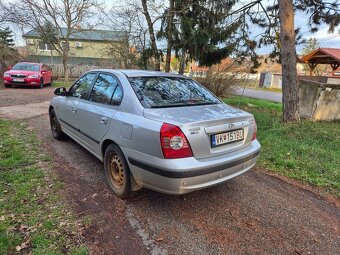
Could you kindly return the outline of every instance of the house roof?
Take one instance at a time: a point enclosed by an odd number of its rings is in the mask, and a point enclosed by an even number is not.
[[[318,64],[335,64],[340,63],[340,48],[318,48],[302,58],[303,61],[306,62],[312,62]]]
[[[72,40],[79,40],[100,41],[121,41],[125,39],[126,33],[123,31],[98,30],[88,29],[75,29],[70,36],[71,41]],[[34,37],[39,38],[40,36],[39,32],[35,29],[32,29],[23,35],[23,37]],[[62,37],[66,37],[65,36],[67,32],[67,28],[61,28],[61,31]]]

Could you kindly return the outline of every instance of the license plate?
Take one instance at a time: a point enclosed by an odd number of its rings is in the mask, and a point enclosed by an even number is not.
[[[239,141],[244,139],[244,130],[242,129],[238,129],[240,130],[235,130],[223,133],[217,134],[211,136],[211,143],[212,147],[214,147],[222,145]]]
[[[13,78],[13,81],[16,82],[24,82],[24,79],[22,78]]]

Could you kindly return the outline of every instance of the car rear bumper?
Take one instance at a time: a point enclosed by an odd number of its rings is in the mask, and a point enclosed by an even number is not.
[[[193,157],[180,159],[163,159],[140,153],[129,149],[123,148],[123,152],[127,156],[131,172],[137,184],[141,186],[169,194],[183,194],[215,185],[235,177],[251,169],[255,164],[260,151],[260,144],[256,139],[248,146],[240,150],[220,156],[211,158],[197,160]]]

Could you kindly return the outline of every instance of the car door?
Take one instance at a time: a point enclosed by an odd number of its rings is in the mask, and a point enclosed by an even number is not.
[[[79,128],[81,133],[86,137],[87,143],[89,145],[93,148],[94,152],[98,154],[100,150],[99,146],[100,142],[108,130],[111,122],[111,120],[117,110],[121,100],[123,91],[118,79],[113,75],[105,73],[102,73],[98,75],[87,102],[81,102],[79,106]]]
[[[70,95],[65,97],[61,97],[60,102],[57,108],[57,115],[63,128],[67,130],[70,133],[79,138],[79,121],[78,116],[79,104],[87,100],[92,87],[92,85],[98,73],[87,73],[74,83],[70,89],[69,92]]]

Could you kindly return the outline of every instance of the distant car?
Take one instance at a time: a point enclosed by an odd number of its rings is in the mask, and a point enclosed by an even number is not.
[[[189,78],[179,75],[159,72],[128,70],[92,70],[83,75],[72,85],[68,91],[64,88],[56,88],[54,97],[51,101],[49,111],[51,128],[54,138],[61,139],[66,134],[77,142],[103,162],[106,178],[115,195],[123,197],[129,193],[143,187],[170,194],[182,194],[212,186],[237,176],[249,170],[253,167],[260,152],[260,145],[256,138],[256,123],[253,115],[225,104],[205,88]]]
[[[50,85],[52,82],[52,72],[48,66],[43,64],[38,63],[20,62],[13,66],[10,70],[5,72],[3,76],[4,83],[5,87],[11,87],[12,85],[19,86],[32,86],[41,88],[45,85]]]

